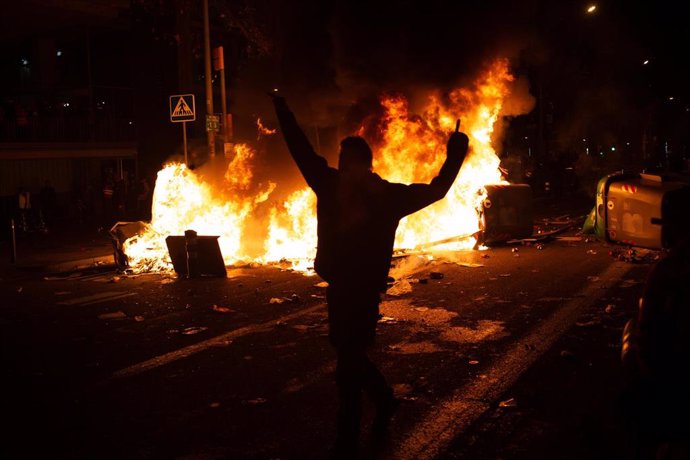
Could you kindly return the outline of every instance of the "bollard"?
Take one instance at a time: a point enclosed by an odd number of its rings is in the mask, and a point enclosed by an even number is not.
[[[15,223],[14,219],[11,219],[11,264],[15,264],[17,260],[16,243],[16,238]]]
[[[198,247],[197,232],[193,230],[186,230],[184,234],[187,259],[187,278],[191,278],[198,277],[200,272],[199,269],[199,256]]]

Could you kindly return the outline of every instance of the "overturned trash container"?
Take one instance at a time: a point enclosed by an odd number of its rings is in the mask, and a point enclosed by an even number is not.
[[[686,213],[690,210],[690,182],[671,177],[651,174],[643,174],[635,175],[616,173],[604,177],[598,182],[595,212],[594,232],[598,238],[611,242],[656,249],[669,248],[675,243],[673,233],[670,229],[670,224],[677,214]]]
[[[526,184],[497,184],[493,185],[486,185],[487,196],[482,204],[481,217],[482,234],[480,238],[482,243],[488,245],[506,242],[510,240],[526,238],[532,236],[534,228],[533,215],[532,190],[530,186]]]
[[[123,270],[129,267],[129,260],[123,249],[124,242],[132,237],[143,233],[147,224],[141,221],[135,221],[133,222],[118,222],[113,225],[109,232],[112,239],[114,261],[118,269]]]
[[[186,230],[184,236],[171,235],[166,238],[166,243],[171,260],[175,271],[180,277],[193,278],[205,276],[212,277],[226,277],[227,275],[225,264],[220,249],[218,241],[219,236],[198,235],[194,230]]]

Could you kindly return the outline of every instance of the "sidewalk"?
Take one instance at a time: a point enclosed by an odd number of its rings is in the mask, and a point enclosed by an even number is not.
[[[46,233],[18,233],[16,239],[16,261],[12,263],[12,241],[0,241],[0,278],[10,278],[30,272],[61,272],[98,265],[114,265],[113,248],[110,235],[105,229],[100,231],[78,228],[64,228]]]

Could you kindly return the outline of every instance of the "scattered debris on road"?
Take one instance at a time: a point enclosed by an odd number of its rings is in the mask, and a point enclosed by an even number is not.
[[[499,402],[499,407],[504,408],[508,408],[517,407],[517,402],[514,398],[510,398]]]
[[[122,311],[115,311],[117,312],[106,313],[98,315],[98,319],[104,320],[123,319],[127,318],[127,315]]]
[[[397,296],[410,293],[412,292],[412,288],[411,283],[407,280],[400,280],[392,285],[386,292],[388,295]]]
[[[659,260],[661,251],[641,248],[629,248],[625,249],[621,248],[616,248],[609,251],[609,255],[614,259],[625,262],[634,263],[649,264]]]
[[[180,332],[184,335],[193,335],[204,331],[208,329],[208,327],[202,326],[192,326],[184,329]]]

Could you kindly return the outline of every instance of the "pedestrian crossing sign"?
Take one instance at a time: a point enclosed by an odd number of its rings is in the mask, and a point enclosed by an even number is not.
[[[174,95],[170,96],[170,122],[180,122],[195,121],[195,100],[193,94],[184,94],[182,95]]]

